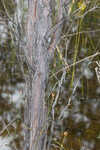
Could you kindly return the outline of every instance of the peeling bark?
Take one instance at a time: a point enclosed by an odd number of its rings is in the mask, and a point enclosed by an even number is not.
[[[34,75],[31,69],[30,71],[31,73],[29,76],[28,80],[26,81],[27,85],[27,103],[25,109],[25,123],[27,127],[25,130],[25,146],[24,150],[46,150],[45,146],[46,130],[46,124],[47,118],[46,113],[47,113],[46,109],[45,100],[45,94],[46,82],[48,78],[48,67],[51,55],[51,53],[55,53],[53,51],[49,49],[47,45],[52,49],[52,47],[51,46],[53,42],[53,48],[56,44],[60,35],[61,29],[54,33],[55,34],[54,36],[55,38],[51,44],[51,45],[48,42],[48,38],[46,41],[45,39],[46,35],[49,31],[51,28],[52,24],[51,13],[51,9],[50,5],[52,1],[53,0],[29,0],[29,10],[28,14],[27,31],[27,43],[26,54],[28,62],[28,63],[35,72],[34,71]]]

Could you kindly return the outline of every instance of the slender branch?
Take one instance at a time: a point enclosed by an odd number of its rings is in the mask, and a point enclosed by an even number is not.
[[[4,131],[8,129],[8,127],[12,125],[12,123],[16,121],[18,119],[19,119],[17,115],[10,123],[8,123],[0,133],[0,137],[4,132]]]
[[[94,58],[95,57],[99,55],[100,55],[100,52],[96,52],[95,54],[89,56],[78,61],[70,65],[66,66],[65,67],[60,69],[60,70],[55,73],[53,73],[51,77],[49,78],[51,78],[61,72],[69,68],[71,68],[71,67],[81,63],[88,59]]]
[[[91,33],[100,32],[100,29],[96,29],[96,30],[87,31],[83,31],[70,34],[62,36],[61,39],[74,36],[79,34],[83,34],[86,33],[84,34]]]

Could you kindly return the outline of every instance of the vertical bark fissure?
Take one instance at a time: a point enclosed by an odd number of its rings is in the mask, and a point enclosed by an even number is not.
[[[28,96],[27,100],[28,100],[27,108],[26,116],[24,116],[29,118],[24,120],[26,120],[26,123],[29,129],[27,129],[25,137],[29,139],[25,139],[25,146],[25,150],[43,150],[44,143],[45,131],[43,128],[47,128],[45,127],[46,121],[46,116],[45,97],[45,87],[48,74],[48,51],[45,45],[44,37],[51,26],[50,9],[49,2],[52,0],[30,0],[29,3],[29,10],[27,28],[27,46],[26,55],[30,66],[35,70],[35,74],[33,75],[30,74],[29,80],[27,82],[26,80],[28,87]],[[30,84],[28,83],[29,81],[30,83]]]
[[[45,133],[46,126],[46,122],[47,118],[46,114],[45,97],[45,93],[46,81],[48,77],[48,67],[51,55],[50,53],[51,53],[48,47],[50,46],[48,39],[45,40],[46,35],[51,27],[52,26],[51,11],[50,4],[53,0],[29,0],[29,9],[27,27],[27,45],[26,54],[28,63],[34,71],[34,75],[30,73],[29,80],[26,81],[27,85],[27,104],[25,112],[25,122],[28,128],[26,128],[25,134],[25,150],[46,150],[44,144],[46,131]],[[53,46],[55,46],[58,39],[60,35],[61,29],[57,30],[54,36],[55,37],[53,42],[54,42]],[[53,50],[52,53],[54,53]]]

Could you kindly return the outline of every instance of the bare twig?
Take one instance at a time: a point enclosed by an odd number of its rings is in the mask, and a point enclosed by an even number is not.
[[[65,70],[62,75],[61,80],[59,81],[57,93],[56,97],[52,106],[52,115],[54,121],[55,106],[57,105],[58,97],[59,99],[60,90],[62,86],[62,84],[66,74]]]
[[[8,127],[12,125],[13,121],[14,123],[18,118],[19,120],[18,116],[18,114],[9,124],[8,122],[8,126],[7,124],[1,132],[0,133],[0,137],[4,132],[4,131],[8,129]]]
[[[76,90],[81,77],[82,76],[80,76],[76,84],[70,97],[68,101],[68,103],[65,107],[60,114],[59,119],[61,119],[63,117],[64,113],[68,108],[71,104],[72,98],[72,97],[75,93]]]
[[[96,61],[96,64],[99,66],[95,67],[95,70],[99,84],[100,84],[100,61]]]
[[[94,11],[96,9],[100,9],[100,7],[96,6],[94,6],[94,7],[85,12],[83,15],[79,16],[79,18],[83,18],[84,17],[90,12]]]
[[[61,39],[74,36],[80,34],[84,34],[91,33],[100,32],[100,29],[96,29],[96,30],[85,31],[77,32],[70,34],[65,35],[61,37]]]
[[[51,78],[61,72],[67,69],[72,67],[85,61],[86,60],[93,58],[99,55],[100,55],[100,52],[96,52],[95,54],[89,56],[78,61],[70,65],[66,66],[65,67],[60,69],[60,70],[55,73],[52,74],[50,78]]]

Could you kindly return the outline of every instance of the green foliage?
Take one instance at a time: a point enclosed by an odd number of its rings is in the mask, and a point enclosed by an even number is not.
[[[7,14],[11,16],[12,15],[14,14],[16,6],[15,2],[12,0],[1,0],[0,3],[0,14],[3,16],[7,16]]]
[[[95,60],[100,60],[100,56],[93,57],[90,59],[86,59],[87,57],[98,52],[100,48],[100,20],[100,1],[98,0],[97,1],[93,0],[89,1],[81,0],[70,1],[69,7],[69,11],[66,11],[65,17],[69,16],[67,21],[67,18],[64,24],[62,34],[59,45],[57,45],[55,51],[54,60],[51,67],[52,73],[51,71],[49,82],[49,87],[50,87],[48,100],[50,103],[50,109],[49,113],[52,119],[52,109],[55,115],[55,120],[53,120],[55,123],[55,129],[54,132],[60,133],[60,137],[53,135],[52,141],[55,145],[54,150],[56,146],[61,149],[81,149],[82,147],[82,143],[85,139],[87,141],[90,140],[94,140],[95,142],[96,136],[99,140],[99,136],[96,135],[100,128],[100,124],[98,124],[97,120],[92,120],[92,116],[99,118],[99,110],[96,109],[93,114],[91,106],[94,106],[95,102],[91,105],[91,99],[98,97],[99,101],[99,97],[96,92],[97,87],[99,87],[95,74]],[[83,118],[79,123],[76,116],[76,121],[74,117],[74,113],[88,117],[92,121],[88,122],[92,125],[87,128],[87,121],[86,123]],[[69,126],[69,134],[66,138],[63,146],[63,142],[61,138],[61,133]],[[60,127],[62,130],[62,132],[59,128],[59,132],[56,128],[57,124],[59,126],[56,122],[61,122]],[[80,61],[85,58],[83,62],[77,64],[78,61]],[[77,112],[76,107],[78,108],[78,112]],[[67,69],[69,65],[69,70]],[[83,99],[80,101],[81,97]],[[74,108],[75,110],[76,112],[74,112]],[[78,65],[72,65],[76,64]],[[60,83],[60,88],[59,86]]]

